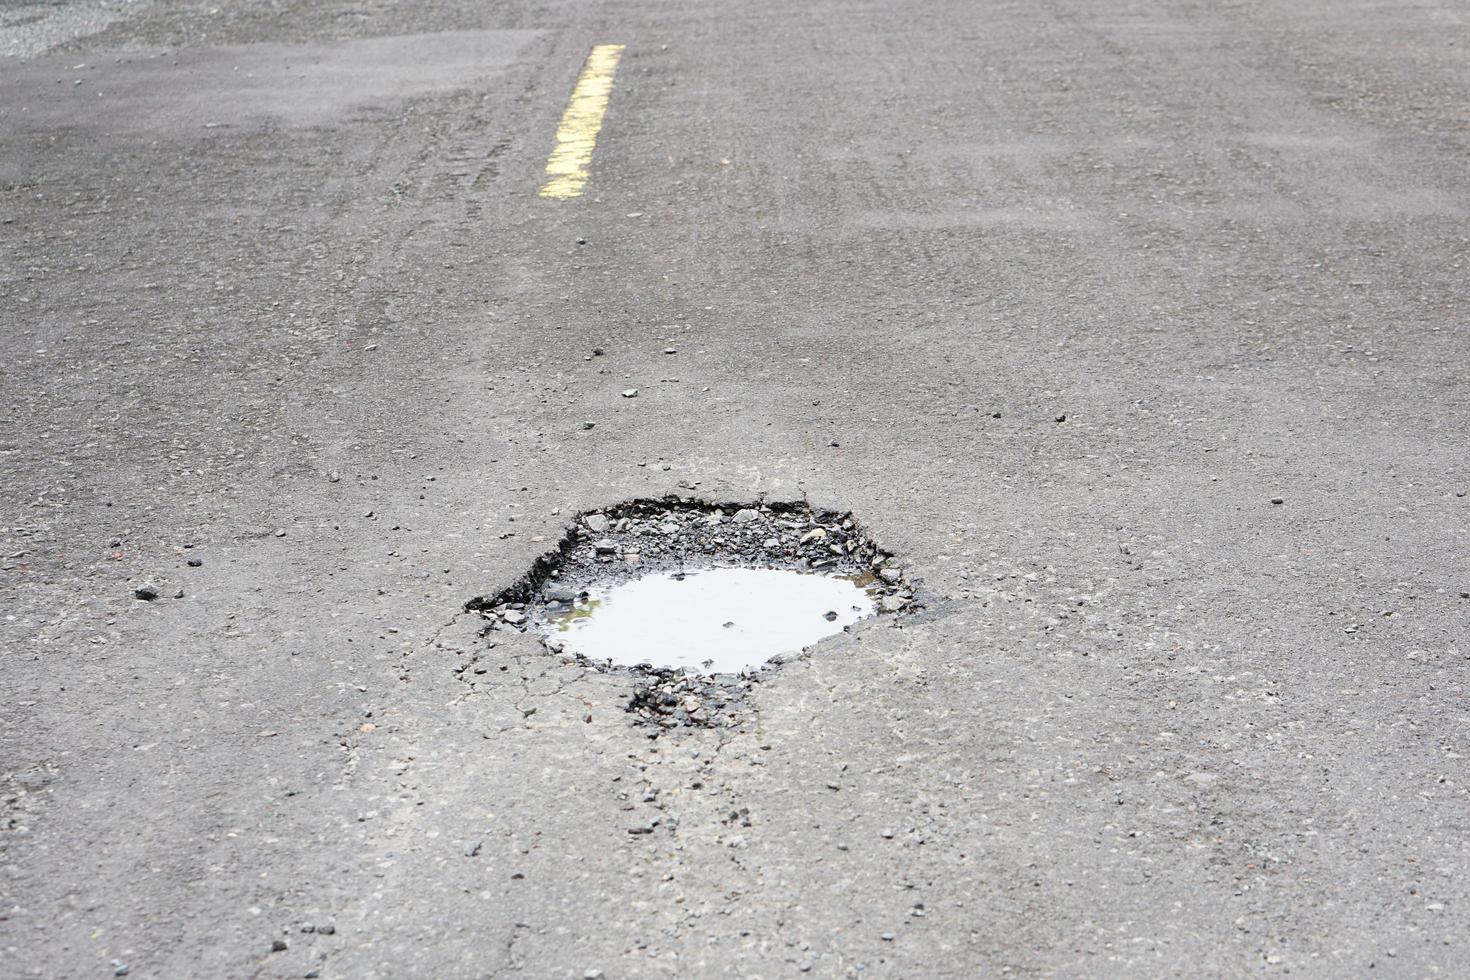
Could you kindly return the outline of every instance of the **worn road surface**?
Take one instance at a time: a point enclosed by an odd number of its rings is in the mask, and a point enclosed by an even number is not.
[[[3,0],[0,25],[0,976],[9,977],[488,977],[1465,976],[1470,970],[1470,224],[1470,13],[1460,0],[933,0],[929,1]],[[926,613],[869,620],[760,678],[738,727],[647,735],[624,710],[636,678],[564,665],[526,635],[484,640],[463,604],[516,578],[579,510],[667,492],[734,501],[804,499],[854,512],[937,598]],[[624,45],[583,192],[559,200],[539,195],[567,101],[594,45]]]

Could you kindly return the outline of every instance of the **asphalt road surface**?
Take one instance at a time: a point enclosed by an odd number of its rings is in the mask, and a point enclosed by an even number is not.
[[[747,2],[6,0],[0,15],[0,969],[4,977],[486,977],[1465,976],[1470,970],[1470,387],[1467,189],[1470,185],[1470,15],[1458,0],[995,0]],[[578,510],[669,493],[736,501],[804,499],[854,512],[936,597],[926,613],[870,620],[761,678],[739,727],[648,736],[624,711],[636,679],[562,664],[526,635],[484,640],[463,604],[521,575]],[[623,44],[581,193],[541,197],[560,121],[591,50]]]

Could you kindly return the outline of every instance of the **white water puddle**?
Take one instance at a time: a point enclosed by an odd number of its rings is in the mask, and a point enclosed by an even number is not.
[[[705,673],[734,673],[763,664],[778,654],[794,653],[874,613],[875,599],[854,579],[788,570],[749,568],[720,568],[678,573],[653,574],[604,589],[592,589],[574,608],[558,613],[555,607],[542,628],[551,642],[560,642],[564,651],[622,666],[646,665]]]

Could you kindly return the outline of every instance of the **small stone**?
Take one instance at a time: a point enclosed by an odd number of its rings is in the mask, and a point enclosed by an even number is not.
[[[595,554],[602,555],[615,555],[618,549],[616,543],[609,539],[601,539],[594,544]]]
[[[202,566],[202,560],[198,558],[189,558],[186,563],[189,567],[197,568]]]
[[[279,538],[280,537],[285,537],[287,533],[284,528],[274,530],[274,536]]]
[[[585,431],[591,430],[595,427],[595,423],[591,421],[585,421],[581,423],[581,428]]]
[[[114,976],[119,977],[127,976],[131,970],[128,964],[118,964],[114,970]]]
[[[183,588],[176,588],[173,594],[173,598],[178,599],[182,599],[185,594]]]
[[[1055,417],[1055,422],[1062,423],[1067,421],[1067,416],[1064,414],[1060,414]]]
[[[1274,497],[1269,501],[1274,505],[1280,505],[1284,504],[1284,498],[1280,497]]]
[[[578,590],[569,586],[561,585],[555,585],[545,590],[545,596],[549,601],[559,603],[572,603],[576,601],[580,594]]]
[[[134,588],[133,593],[134,597],[140,600],[147,601],[151,601],[157,598],[159,594],[155,586],[150,583],[146,582]]]
[[[902,578],[901,570],[895,567],[885,567],[879,573],[880,578],[885,582],[889,584],[898,584]]]
[[[595,533],[604,533],[610,524],[607,517],[601,514],[587,514],[583,519],[584,525],[590,530]]]
[[[301,933],[314,933],[316,930],[315,924],[308,922],[301,924],[300,929]]]
[[[626,389],[621,392],[622,397],[627,398],[635,398],[638,394],[638,388],[629,388],[631,389]]]
[[[584,980],[602,980],[604,975],[602,970],[593,968],[592,968],[585,971],[583,975]]]
[[[779,539],[773,537],[771,538],[767,538],[763,543],[763,547],[769,549],[776,549],[780,547],[780,543]]]
[[[526,617],[522,612],[511,610],[502,614],[502,619],[507,623],[513,625],[521,625],[526,621]]]
[[[598,346],[592,348],[592,356],[601,356],[605,354],[605,348]]]
[[[662,351],[666,355],[672,355],[677,353],[676,349],[672,347],[667,347]]]
[[[887,613],[893,613],[898,611],[905,607],[909,602],[908,598],[901,596],[892,595],[884,596],[880,601],[880,611]]]
[[[758,520],[760,516],[759,512],[753,509],[745,508],[737,511],[734,515],[732,519],[735,523],[740,524],[749,523]]]
[[[804,545],[816,541],[824,539],[828,536],[827,529],[818,527],[807,531],[800,539],[800,543]]]
[[[471,858],[475,857],[480,853],[482,845],[482,841],[477,840],[467,843],[464,850],[465,856]]]
[[[342,475],[337,471],[331,471],[328,476],[329,481],[335,483],[340,481]]]
[[[835,621],[838,617],[837,612],[828,610],[824,615],[824,619],[830,622]]]
[[[331,935],[335,933],[335,926],[329,923],[327,924],[319,925],[317,931],[319,934],[326,935]]]
[[[272,952],[281,952],[287,950],[288,946],[287,942],[283,939],[274,939],[271,946]]]

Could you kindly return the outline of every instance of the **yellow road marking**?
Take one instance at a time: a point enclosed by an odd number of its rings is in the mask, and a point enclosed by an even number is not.
[[[580,74],[558,128],[556,145],[547,161],[545,182],[539,192],[542,198],[567,199],[580,196],[589,176],[589,165],[607,106],[615,72],[625,45],[607,44],[593,47]]]

